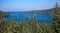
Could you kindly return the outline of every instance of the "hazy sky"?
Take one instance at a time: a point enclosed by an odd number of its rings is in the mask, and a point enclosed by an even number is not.
[[[56,2],[56,0],[0,0],[0,10],[5,11],[26,11],[35,10],[39,10],[46,9],[53,8]],[[60,3],[60,0],[57,0],[58,3]]]

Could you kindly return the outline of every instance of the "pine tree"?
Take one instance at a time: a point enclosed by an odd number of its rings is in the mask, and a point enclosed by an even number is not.
[[[53,25],[53,29],[55,30],[55,33],[59,33],[58,30],[58,26],[60,25],[58,25],[60,21],[59,20],[59,11],[58,4],[56,3],[53,13],[53,17],[52,21]]]
[[[25,30],[25,24],[23,20],[22,19],[21,26],[20,25],[21,29],[20,32],[22,33],[26,33]]]
[[[8,29],[8,33],[17,33],[16,29],[17,25],[17,24],[14,19],[14,17],[12,17],[12,21],[9,25]]]
[[[37,26],[36,23],[37,25],[36,16],[36,10],[34,13],[33,25],[33,33],[37,33]]]
[[[8,23],[5,18],[4,19],[0,24],[0,33],[8,32],[7,31],[8,25]]]

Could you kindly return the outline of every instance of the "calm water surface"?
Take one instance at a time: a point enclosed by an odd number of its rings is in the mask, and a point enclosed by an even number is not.
[[[29,20],[25,17],[27,16],[31,17],[29,19],[31,22],[33,19],[34,14],[30,14],[24,13],[20,13],[14,12],[16,13],[12,12],[14,13],[10,13],[9,16],[6,17],[8,21],[11,21],[12,20],[12,16],[13,16],[15,21],[18,22],[23,21],[21,20],[25,21]],[[43,21],[50,22],[52,18],[52,17],[48,15],[38,14],[36,14],[36,18],[38,22],[45,22]]]

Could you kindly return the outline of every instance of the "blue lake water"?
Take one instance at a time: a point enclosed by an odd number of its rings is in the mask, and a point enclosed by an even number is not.
[[[20,13],[14,12],[16,13],[13,12],[9,14],[10,15],[6,17],[8,21],[11,21],[12,20],[12,16],[13,16],[15,21],[18,22],[23,21],[21,20],[26,21],[27,21],[26,15],[27,16],[31,17],[29,19],[31,22],[33,19],[34,14],[30,14],[24,13]],[[52,17],[48,15],[38,14],[36,14],[36,18],[38,22],[45,22],[43,21],[50,22],[52,19]]]

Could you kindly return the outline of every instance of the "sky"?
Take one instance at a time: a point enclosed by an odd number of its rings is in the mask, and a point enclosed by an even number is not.
[[[41,10],[53,8],[55,5],[57,1],[59,5],[60,1],[60,0],[55,1],[57,0],[0,0],[0,10],[5,11],[10,11],[8,12],[13,11],[26,11],[37,10]]]

